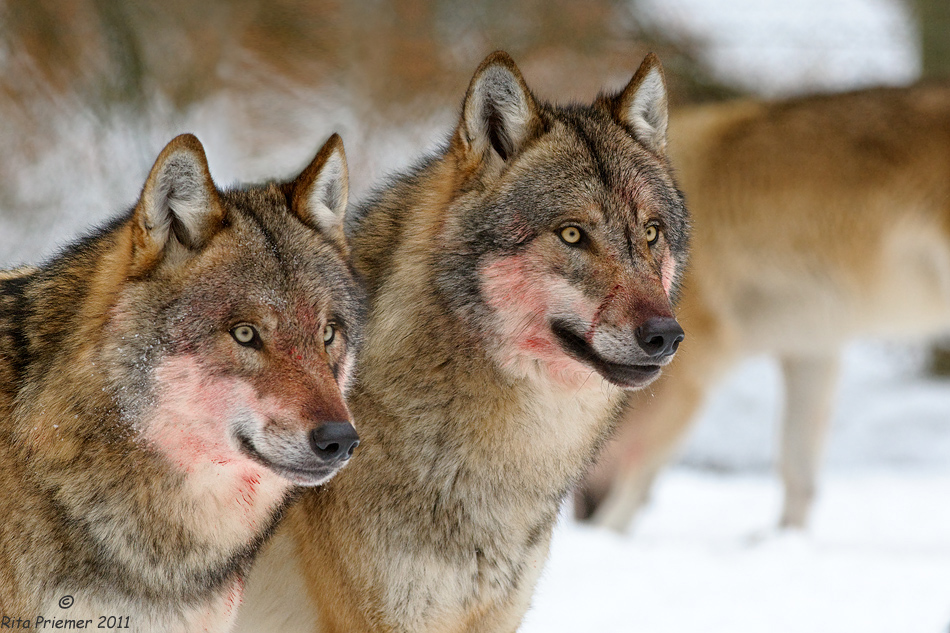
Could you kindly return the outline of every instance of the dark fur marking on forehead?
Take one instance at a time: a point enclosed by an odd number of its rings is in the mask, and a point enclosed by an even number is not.
[[[248,219],[248,225],[244,230],[252,236],[256,225],[265,247],[272,253],[283,280],[272,284],[287,283],[304,291],[299,295],[291,291],[292,296],[311,296],[317,300],[311,307],[322,314],[327,310],[336,310],[331,319],[339,323],[345,332],[348,349],[358,347],[362,337],[361,324],[365,309],[363,293],[358,284],[358,275],[350,262],[342,245],[300,220],[287,206],[287,197],[283,187],[274,184],[245,190],[239,189],[228,192],[226,202],[230,212]],[[323,292],[308,294],[315,284],[322,288]]]
[[[577,117],[563,117],[562,119],[575,133],[583,142],[587,149],[589,154],[595,165],[597,170],[598,176],[603,184],[609,189],[611,184],[609,173],[605,164],[594,140],[585,128],[584,123]]]
[[[274,234],[268,227],[265,222],[251,205],[244,203],[235,205],[240,210],[244,216],[253,221],[259,230],[264,240],[266,245],[277,261],[281,268],[286,270],[287,266],[282,256],[278,241]]]
[[[632,213],[631,219],[635,220],[639,213],[640,192],[644,183],[655,183],[653,194],[659,195],[665,203],[670,202],[666,190],[668,183],[663,176],[663,166],[658,167],[653,161],[640,155],[641,145],[619,124],[598,108],[574,105],[560,110],[560,119],[587,148],[600,180],[609,195],[619,195]]]

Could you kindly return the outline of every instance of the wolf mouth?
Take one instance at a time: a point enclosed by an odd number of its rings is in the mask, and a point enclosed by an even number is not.
[[[322,484],[340,469],[347,461],[336,462],[311,469],[285,465],[272,461],[257,450],[250,439],[246,435],[239,433],[237,437],[241,451],[248,457],[271,470],[282,477],[298,485],[309,486],[314,486]]]
[[[606,380],[618,386],[625,388],[637,388],[645,386],[659,375],[661,366],[657,364],[624,364],[607,361],[583,338],[572,331],[565,323],[555,321],[550,324],[552,331],[558,339],[563,350],[571,357],[594,368]]]

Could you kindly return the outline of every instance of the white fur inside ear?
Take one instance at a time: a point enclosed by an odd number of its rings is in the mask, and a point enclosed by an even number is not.
[[[315,178],[306,195],[306,211],[313,218],[315,225],[326,231],[332,232],[341,229],[348,199],[348,174],[346,161],[342,153],[338,151],[333,151],[324,164]]]
[[[470,99],[465,108],[466,125],[473,148],[478,152],[485,151],[491,144],[504,160],[520,149],[526,138],[532,117],[532,111],[529,100],[517,77],[509,70],[502,66],[492,66],[485,69],[474,85]]]
[[[146,193],[145,209],[146,227],[158,244],[166,244],[172,230],[184,245],[191,247],[201,244],[213,203],[205,175],[206,166],[187,150],[170,155],[160,167],[152,182],[151,190]]]
[[[628,107],[627,116],[628,123],[634,131],[636,138],[652,150],[661,153],[665,150],[667,133],[668,117],[667,96],[665,83],[660,68],[654,67],[647,74],[637,87]]]

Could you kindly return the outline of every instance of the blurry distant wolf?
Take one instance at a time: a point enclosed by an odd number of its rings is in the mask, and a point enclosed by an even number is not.
[[[335,134],[301,175],[291,182],[221,192],[212,182],[202,146],[193,135],[175,137],[156,160],[135,208],[40,267],[0,274],[0,618],[31,620],[33,628],[102,628],[101,617],[118,617],[119,628],[160,633],[230,630],[248,565],[283,511],[293,484],[319,485],[341,468],[358,440],[341,392],[349,379],[352,354],[360,337],[361,297],[346,259],[342,220],[347,196],[346,164],[340,139]]]
[[[350,405],[366,437],[359,459],[321,490],[305,493],[252,570],[238,631],[403,632],[510,632],[518,629],[546,557],[559,506],[604,440],[626,391],[649,385],[673,355],[684,335],[670,308],[686,256],[688,225],[682,198],[671,177],[665,151],[667,120],[665,81],[657,58],[649,55],[625,89],[614,95],[601,95],[590,105],[553,106],[535,99],[509,55],[500,52],[489,56],[475,73],[463,103],[460,121],[446,148],[378,192],[346,223],[357,269],[367,281],[371,304]]]
[[[810,507],[834,391],[838,360],[843,344],[856,337],[923,338],[950,329],[950,85],[931,84],[899,89],[875,89],[772,103],[742,102],[689,108],[675,115],[670,152],[695,221],[696,236],[679,315],[691,335],[691,344],[649,392],[632,398],[620,431],[577,496],[579,514],[622,531],[644,499],[654,474],[672,455],[709,387],[742,357],[765,353],[779,357],[786,390],[780,466],[786,491],[782,525],[804,526]]]

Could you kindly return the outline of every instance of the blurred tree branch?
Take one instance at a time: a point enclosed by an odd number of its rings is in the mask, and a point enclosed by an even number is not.
[[[4,0],[0,6],[0,36],[7,51],[0,86],[7,98],[34,99],[38,80],[53,92],[80,96],[94,110],[121,104],[139,107],[155,93],[181,109],[231,84],[241,85],[243,65],[252,60],[297,83],[314,86],[326,83],[341,85],[384,110],[394,105],[413,105],[425,96],[457,94],[481,57],[498,48],[507,49],[528,72],[537,69],[542,89],[584,98],[603,84],[605,76],[629,75],[647,50],[657,50],[666,65],[675,103],[732,96],[705,71],[699,46],[680,35],[665,33],[642,18],[636,2],[625,0],[592,0],[581,4],[568,0],[532,0],[472,2],[465,0],[392,0],[388,2],[344,2],[337,0],[141,0]]]

